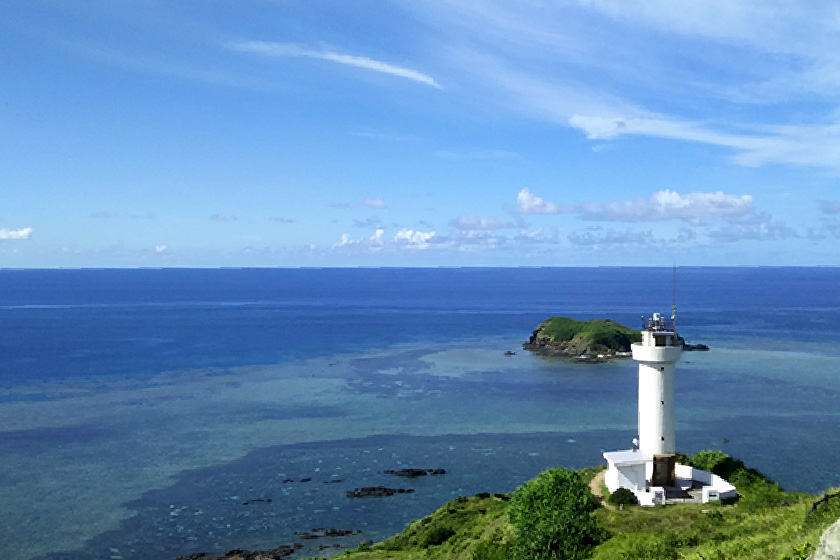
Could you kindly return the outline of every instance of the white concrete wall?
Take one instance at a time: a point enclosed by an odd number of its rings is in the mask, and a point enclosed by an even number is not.
[[[718,491],[719,499],[723,500],[737,497],[737,488],[721,477],[712,473],[681,464],[677,464],[675,468],[675,473],[677,478],[692,480],[698,481],[710,488]],[[703,492],[705,497],[707,492]]]
[[[638,490],[645,491],[647,484],[645,474],[645,463],[631,465],[622,465],[617,467],[610,464],[606,472],[604,480],[608,490],[612,493],[619,488],[623,487],[634,491]]]
[[[675,453],[674,385],[675,367],[673,362],[640,362],[639,367],[638,410],[639,447],[644,453],[654,455],[663,455]]]
[[[645,464],[640,464],[638,465],[633,465],[623,466],[618,469],[618,474],[619,486],[631,489],[632,490],[636,489],[645,490],[647,485],[645,477]]]
[[[612,493],[620,487],[617,469],[613,466],[609,465],[604,477],[605,484],[610,493]]]

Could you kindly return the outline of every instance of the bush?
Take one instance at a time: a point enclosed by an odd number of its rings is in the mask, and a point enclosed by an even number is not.
[[[421,544],[421,548],[427,548],[431,546],[437,546],[442,544],[455,535],[455,531],[447,527],[435,527],[426,534]]]
[[[602,535],[591,512],[598,508],[598,503],[581,477],[577,472],[556,468],[542,473],[516,490],[511,500],[509,516],[514,529],[513,558],[517,560],[576,560],[586,558],[591,553],[591,549],[601,541]]]
[[[638,500],[635,494],[630,490],[626,488],[618,488],[615,492],[611,493],[607,499],[608,503],[618,506],[621,505],[638,505]]]
[[[716,474],[734,485],[742,496],[740,502],[743,506],[760,508],[776,506],[782,504],[788,496],[779,484],[773,481],[756,469],[747,467],[743,462],[717,450],[707,450],[699,452],[691,458],[680,454],[679,462]]]

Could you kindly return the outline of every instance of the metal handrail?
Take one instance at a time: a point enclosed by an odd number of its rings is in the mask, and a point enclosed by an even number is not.
[[[675,323],[674,319],[663,317],[656,319],[652,317],[642,317],[642,330],[655,331],[675,331]]]

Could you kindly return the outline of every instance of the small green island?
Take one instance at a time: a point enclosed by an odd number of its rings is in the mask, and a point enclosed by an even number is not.
[[[549,318],[538,325],[529,338],[523,345],[524,349],[545,355],[577,358],[582,361],[595,362],[630,356],[631,344],[641,341],[641,335],[639,331],[608,319],[593,319],[582,321],[571,318],[558,316]]]

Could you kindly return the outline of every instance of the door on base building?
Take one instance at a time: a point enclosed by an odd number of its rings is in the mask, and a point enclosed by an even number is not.
[[[654,455],[653,460],[653,471],[650,485],[657,487],[671,487],[675,486],[675,455]]]

